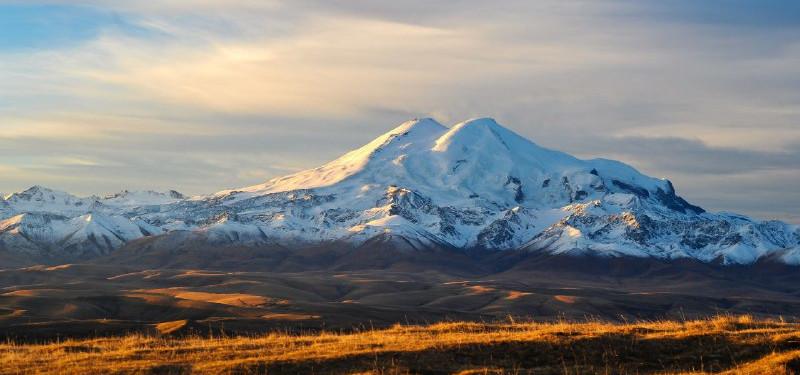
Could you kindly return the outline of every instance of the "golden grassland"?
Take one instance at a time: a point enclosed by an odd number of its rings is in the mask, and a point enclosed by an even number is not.
[[[694,374],[717,373],[742,374],[795,374],[800,368],[800,324],[776,320],[757,320],[749,316],[720,316],[703,320],[642,322],[617,324],[596,321],[568,322],[441,323],[426,326],[400,325],[385,329],[373,329],[357,332],[323,332],[303,334],[274,333],[249,337],[174,335],[185,322],[160,323],[156,328],[160,334],[84,339],[69,339],[46,343],[6,342],[0,346],[0,373],[133,373],[274,373],[449,374],[498,374],[502,373],[535,374],[622,374]]]

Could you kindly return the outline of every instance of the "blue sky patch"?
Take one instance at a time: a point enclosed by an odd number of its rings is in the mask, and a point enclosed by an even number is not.
[[[62,5],[0,5],[0,50],[46,49],[67,47],[93,39],[105,30],[111,30],[120,31],[127,34],[143,34],[149,31],[127,21],[119,13],[107,11],[89,7]]]

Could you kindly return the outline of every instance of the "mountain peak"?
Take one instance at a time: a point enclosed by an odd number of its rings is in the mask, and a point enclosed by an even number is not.
[[[508,145],[505,140],[509,134],[518,137],[517,135],[499,124],[493,118],[475,118],[457,124],[451,128],[437,140],[433,151],[443,151],[450,147],[454,144],[461,147],[471,148],[476,147],[485,148],[491,143],[497,143],[507,149]],[[487,151],[495,151],[490,149]]]
[[[26,189],[19,193],[28,193],[28,194],[32,193],[43,192],[60,193],[67,194],[53,189],[51,189],[41,185],[34,185]]]
[[[335,184],[365,171],[370,163],[385,156],[398,154],[402,149],[407,149],[412,146],[417,149],[429,149],[436,138],[448,130],[445,126],[430,118],[421,118],[407,121],[360,147],[347,153],[336,159],[320,167],[299,172],[291,175],[273,179],[262,184],[239,189],[235,191],[256,194],[323,187]],[[217,193],[216,195],[226,195],[234,191],[228,190]]]
[[[77,198],[68,193],[61,191],[52,189],[39,185],[34,185],[20,192],[10,194],[5,198],[8,200],[14,199],[19,200],[53,200],[74,199]]]
[[[475,117],[477,118],[472,118],[462,122],[462,123],[456,125],[456,127],[460,126],[467,127],[485,127],[497,129],[497,128],[506,129],[493,118],[489,117]]]
[[[431,140],[435,139],[439,135],[445,133],[448,129],[438,122],[430,118],[408,120],[363,146],[344,155],[333,162],[348,160],[357,160],[361,162],[366,162],[368,158],[398,142],[405,144]]]
[[[412,131],[415,132],[426,132],[446,130],[446,127],[432,118],[416,118],[411,120],[404,122],[395,128],[386,133],[382,136],[377,138],[382,138],[383,136],[400,134]]]
[[[517,137],[518,135],[512,131],[504,127],[492,118],[486,117],[481,118],[475,118],[464,121],[455,125],[449,129],[448,133],[453,134],[467,133],[479,136],[493,135],[495,137],[502,138],[501,134],[512,134]]]

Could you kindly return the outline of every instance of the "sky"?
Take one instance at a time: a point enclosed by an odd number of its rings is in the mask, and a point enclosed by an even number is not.
[[[82,195],[111,193],[125,189],[175,189],[188,194],[202,194],[259,183],[274,177],[317,166],[363,144],[410,118],[432,117],[448,126],[472,117],[492,117],[505,126],[539,144],[586,158],[603,157],[625,161],[648,175],[669,178],[684,198],[705,208],[800,223],[800,2],[759,0],[589,1],[389,1],[327,0],[259,1],[229,0],[0,2],[0,192],[10,193],[37,184]]]

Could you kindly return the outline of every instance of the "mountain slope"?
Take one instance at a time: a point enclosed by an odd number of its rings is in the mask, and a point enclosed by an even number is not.
[[[800,229],[780,222],[761,222],[737,215],[708,213],[678,196],[670,181],[649,177],[622,163],[603,159],[581,160],[564,153],[543,148],[487,118],[468,120],[448,128],[431,119],[410,120],[367,144],[321,167],[270,180],[262,184],[188,199],[178,193],[126,192],[104,198],[78,198],[37,186],[0,201],[0,219],[29,215],[56,215],[60,218],[38,219],[36,227],[50,228],[52,235],[32,236],[33,229],[16,230],[13,223],[0,228],[0,242],[7,251],[62,253],[67,257],[104,254],[142,236],[171,236],[173,245],[189,238],[215,246],[277,246],[290,249],[335,243],[356,247],[378,243],[388,241],[406,249],[446,248],[476,251],[520,249],[532,253],[650,257],[662,259],[692,258],[705,262],[749,264],[765,258],[796,265],[800,262]],[[83,217],[99,218],[72,232],[59,229],[62,223]],[[85,249],[77,244],[86,242],[93,244]]]

